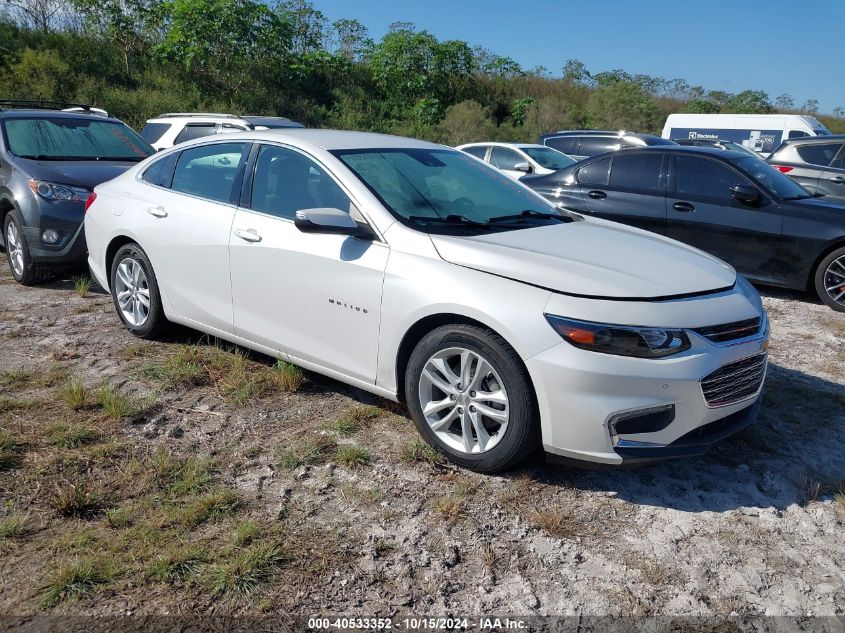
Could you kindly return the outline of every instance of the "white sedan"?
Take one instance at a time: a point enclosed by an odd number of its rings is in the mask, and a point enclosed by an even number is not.
[[[522,143],[488,142],[478,142],[458,146],[456,149],[463,151],[490,164],[509,176],[518,180],[526,175],[547,175],[576,163],[575,159],[555,149],[542,145]]]
[[[459,151],[422,141],[365,133],[302,129],[238,133],[198,140],[157,154],[96,189],[88,200],[85,224],[90,266],[98,282],[111,291],[118,316],[130,331],[143,338],[156,336],[169,320],[288,361],[393,400],[405,402],[421,435],[456,463],[485,473],[512,468],[541,446],[551,455],[610,464],[694,454],[756,419],[766,369],[767,319],[757,292],[728,265],[697,250],[658,235],[557,210],[537,194]]]

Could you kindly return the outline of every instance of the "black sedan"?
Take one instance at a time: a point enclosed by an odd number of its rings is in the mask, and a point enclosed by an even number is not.
[[[553,202],[571,210],[624,223],[662,234],[702,249],[726,261],[751,280],[756,282],[816,292],[825,303],[835,310],[845,312],[845,206],[814,196],[765,162],[743,153],[712,148],[662,146],[602,154],[546,176],[529,176],[520,180]]]

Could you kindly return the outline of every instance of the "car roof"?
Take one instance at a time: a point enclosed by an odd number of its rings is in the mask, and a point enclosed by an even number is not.
[[[623,156],[641,153],[655,153],[668,151],[677,154],[708,155],[714,157],[725,159],[738,158],[743,158],[748,156],[746,153],[734,150],[727,150],[709,146],[683,145],[662,145],[658,146],[647,146],[627,149],[617,150],[602,153],[584,160],[584,162],[591,161],[598,157],[608,157],[612,155],[618,155]]]
[[[105,116],[96,112],[78,111],[71,111],[31,108],[16,108],[14,109],[6,109],[0,110],[0,118],[10,119],[23,118],[31,119],[33,118],[54,119],[58,118],[67,119],[79,119],[105,121],[123,123],[120,120],[109,116]]]
[[[782,142],[791,144],[802,143],[825,143],[833,141],[841,141],[845,140],[845,134],[832,134],[828,135],[809,136],[791,139],[787,139]]]
[[[300,145],[307,144],[327,150],[356,149],[396,149],[407,148],[453,150],[453,148],[425,141],[392,135],[366,132],[339,130],[300,128],[279,128],[275,129],[243,132],[235,132],[203,138],[173,146],[178,149],[207,142],[239,140],[289,142]]]
[[[661,138],[657,135],[623,130],[561,130],[541,135],[544,137],[561,136],[590,136],[588,135],[623,137],[627,136],[640,137],[646,137]]]
[[[246,115],[241,118],[255,125],[274,124],[289,124],[294,127],[303,127],[302,124],[286,117],[276,116],[252,115]]]
[[[541,144],[529,143],[503,142],[491,141],[483,141],[479,142],[476,142],[464,144],[457,146],[457,149],[469,147],[488,146],[515,148],[519,149],[526,148],[551,149],[547,146]]]

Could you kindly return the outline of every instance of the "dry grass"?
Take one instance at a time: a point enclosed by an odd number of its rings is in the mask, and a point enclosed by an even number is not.
[[[91,278],[86,275],[79,276],[75,276],[71,279],[76,293],[83,298],[87,297],[93,284]]]
[[[11,513],[4,517],[0,522],[0,541],[10,539],[20,538],[27,532],[28,528],[29,516],[16,513]]]
[[[798,484],[798,500],[800,505],[807,505],[817,500],[821,491],[822,482],[817,478],[809,474],[802,474],[799,479]]]
[[[347,444],[338,448],[336,452],[336,460],[340,463],[350,467],[360,467],[368,464],[371,460],[371,456],[367,450],[356,445]]]
[[[87,402],[87,390],[80,376],[75,375],[68,378],[58,389],[58,397],[69,406],[72,410],[79,410],[86,406]]]
[[[298,391],[304,382],[304,373],[302,369],[297,366],[283,360],[279,359],[276,364],[275,369],[276,379],[280,389],[284,392],[294,392]]]
[[[209,555],[205,550],[196,547],[179,546],[158,555],[150,565],[148,571],[149,577],[159,582],[173,583],[183,581],[189,577],[197,574],[203,564],[209,560]]]
[[[132,397],[125,395],[119,393],[113,385],[109,384],[105,384],[98,389],[97,394],[97,402],[112,419],[119,420],[130,416],[136,413],[140,408],[139,404]]]
[[[284,564],[288,557],[280,542],[270,542],[254,545],[239,553],[228,562],[215,565],[210,572],[210,586],[214,597],[241,597],[250,595],[259,589],[261,585],[271,580],[276,570]]]
[[[14,468],[18,463],[20,459],[21,445],[20,441],[9,432],[4,430],[0,429],[0,471]]]
[[[80,482],[76,484],[68,483],[58,486],[53,501],[53,507],[59,515],[67,517],[88,517],[100,510],[101,498],[98,492],[90,490],[85,483]]]
[[[98,440],[100,436],[98,432],[88,427],[72,424],[59,423],[50,426],[47,430],[47,436],[52,444],[64,448],[77,448],[81,446],[94,443]]]
[[[15,389],[26,385],[33,379],[33,373],[28,371],[20,370],[10,370],[0,373],[0,387]]]
[[[435,502],[435,510],[447,521],[451,523],[455,523],[463,516],[465,508],[463,500],[451,495],[438,498]]]
[[[839,492],[836,496],[836,500],[838,512],[840,517],[841,521],[845,522],[845,491]]]
[[[444,456],[434,448],[419,438],[415,438],[403,447],[400,454],[401,461],[408,464],[420,462],[430,464],[442,464],[445,460]]]
[[[178,511],[177,518],[178,522],[188,528],[194,528],[206,522],[214,522],[235,513],[240,503],[238,496],[230,489],[222,486],[213,489],[190,502]]]
[[[89,595],[99,586],[106,584],[118,575],[116,569],[109,563],[91,558],[83,558],[60,563],[41,586],[40,591],[42,598],[41,607],[50,607],[64,601],[76,600]]]
[[[282,468],[291,470],[304,465],[316,465],[326,463],[336,454],[337,445],[334,439],[324,435],[320,435],[315,438],[297,443],[288,448],[281,449],[276,452],[276,462]]]

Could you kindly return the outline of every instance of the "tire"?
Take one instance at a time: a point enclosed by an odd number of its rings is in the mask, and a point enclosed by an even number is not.
[[[53,269],[47,265],[32,260],[26,238],[22,228],[23,224],[16,211],[10,211],[5,218],[3,229],[3,234],[6,245],[6,252],[8,264],[14,278],[20,284],[29,286],[45,283],[53,277]]]
[[[111,294],[116,311],[124,326],[137,337],[145,339],[155,338],[163,331],[167,324],[154,271],[148,257],[141,247],[133,242],[120,247],[113,259],[110,274]],[[144,297],[150,305],[144,306]],[[128,291],[130,296],[124,295]]]
[[[845,246],[831,252],[820,262],[815,274],[815,289],[821,301],[837,312],[845,312]],[[827,290],[832,287],[836,289]],[[841,281],[841,285],[837,283]]]
[[[536,451],[540,444],[539,422],[535,397],[527,371],[519,356],[504,339],[489,329],[465,324],[441,326],[427,334],[417,345],[411,354],[405,373],[405,399],[417,429],[425,440],[454,463],[476,472],[493,473],[511,469],[523,462]],[[427,415],[423,410],[426,405],[436,408]],[[467,374],[461,371],[461,366],[470,366]],[[443,371],[445,367],[451,369],[449,376]],[[479,436],[478,423],[485,436]],[[461,383],[462,376],[470,385]],[[472,431],[468,435],[463,431],[468,428]],[[487,363],[479,372],[482,361]]]

